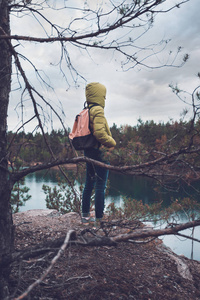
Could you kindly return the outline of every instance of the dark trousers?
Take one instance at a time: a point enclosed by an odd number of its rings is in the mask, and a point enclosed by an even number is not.
[[[86,178],[85,185],[82,198],[82,214],[85,218],[89,215],[90,207],[90,201],[92,192],[94,187],[95,187],[95,212],[96,218],[102,218],[103,216],[105,197],[105,190],[107,182],[108,176],[109,171],[106,169],[95,165],[91,163],[86,163]],[[99,149],[91,148],[84,151],[84,155],[89,158],[106,163],[102,158],[101,152]]]

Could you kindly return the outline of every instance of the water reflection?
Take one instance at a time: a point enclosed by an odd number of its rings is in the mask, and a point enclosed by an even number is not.
[[[165,207],[169,206],[172,200],[178,199],[182,199],[185,197],[193,197],[193,199],[199,200],[199,195],[198,191],[200,184],[200,182],[196,182],[191,186],[183,185],[179,187],[177,182],[174,186],[172,191],[160,186],[156,181],[150,178],[144,177],[133,177],[126,175],[122,175],[114,173],[111,173],[109,178],[110,180],[110,186],[111,186],[110,190],[109,195],[115,197],[115,196],[124,195],[133,199],[142,200],[144,204],[151,204],[158,201],[158,202],[162,201]]]

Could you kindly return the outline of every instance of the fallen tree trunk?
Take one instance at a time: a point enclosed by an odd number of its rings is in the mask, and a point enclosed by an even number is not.
[[[160,229],[155,230],[152,228],[146,228],[146,227],[138,229],[133,229],[133,231],[126,233],[119,234],[114,236],[97,235],[97,231],[93,229],[87,230],[83,235],[82,231],[80,236],[74,232],[70,237],[69,245],[89,247],[102,246],[115,246],[121,242],[127,242],[135,240],[150,238],[157,238],[164,235],[175,235],[181,231],[186,229],[195,227],[200,225],[200,220],[195,220],[197,221],[193,221],[181,224],[175,225],[169,225],[171,227]],[[64,243],[65,236],[63,236],[51,241],[46,242],[43,244],[38,245],[33,248],[24,250],[19,252],[13,253],[12,257],[1,263],[0,267],[2,265],[6,265],[18,260],[32,258],[51,251],[55,251]],[[92,233],[92,237],[84,234],[88,232]]]
[[[178,233],[178,232],[186,229],[195,227],[200,225],[200,220],[195,220],[197,221],[193,221],[181,224],[176,225],[172,225],[172,226],[167,228],[154,230],[155,229],[147,228],[141,229],[137,229],[131,233],[121,234],[112,238],[113,241],[118,242],[124,242],[130,239],[135,239],[151,237],[158,237],[164,235],[170,235]]]

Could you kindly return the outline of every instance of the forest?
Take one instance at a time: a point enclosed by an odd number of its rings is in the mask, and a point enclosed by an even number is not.
[[[109,161],[116,166],[133,163],[139,163],[147,161],[151,159],[155,159],[157,153],[162,152],[169,153],[185,147],[191,140],[194,146],[200,144],[200,136],[194,132],[198,133],[200,129],[200,119],[197,120],[194,125],[189,121],[170,121],[166,123],[155,123],[153,120],[144,122],[140,118],[136,126],[122,125],[118,128],[116,124],[112,124],[111,130],[113,138],[115,139],[117,144],[114,150],[108,153],[105,148],[105,157],[109,155]],[[51,161],[52,159],[51,155],[48,150],[46,140],[51,147],[52,150],[57,159],[69,158],[73,156],[73,151],[68,138],[69,128],[67,134],[64,130],[58,129],[60,130],[53,130],[49,133],[45,133],[45,140],[40,132],[31,133],[22,131],[16,134],[9,131],[8,134],[8,149],[10,165],[15,168],[15,162],[16,158],[21,160],[21,166],[27,167],[29,165],[37,163],[46,163]],[[189,158],[191,161],[195,160],[197,164],[199,161],[199,155],[194,155]]]

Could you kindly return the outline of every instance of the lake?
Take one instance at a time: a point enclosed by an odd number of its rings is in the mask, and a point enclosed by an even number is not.
[[[137,200],[142,200],[144,203],[149,204],[162,199],[164,206],[168,206],[171,199],[175,200],[176,199],[186,197],[189,195],[194,195],[192,196],[199,200],[199,195],[190,187],[185,186],[178,192],[167,191],[163,188],[160,188],[155,181],[148,178],[140,177],[132,177],[110,172],[109,177],[110,187],[108,195],[106,198],[106,206],[113,201],[117,206],[121,206],[123,202],[123,196],[127,196]],[[33,197],[26,202],[25,206],[21,207],[19,211],[24,211],[32,209],[46,209],[45,195],[42,189],[43,184],[53,187],[57,185],[56,171],[52,170],[48,171],[43,171],[26,176],[25,183],[30,189],[29,194]],[[161,237],[165,245],[170,247],[175,253],[184,255],[187,257],[191,258],[192,244],[191,240],[170,235],[170,236]],[[193,258],[200,261],[200,243],[194,242],[193,249]],[[195,228],[194,235],[197,239],[200,237],[200,227]],[[182,231],[182,234],[191,235],[191,230],[190,229]],[[187,220],[185,216],[181,216],[181,222],[186,222]],[[199,187],[199,181],[194,184]]]

